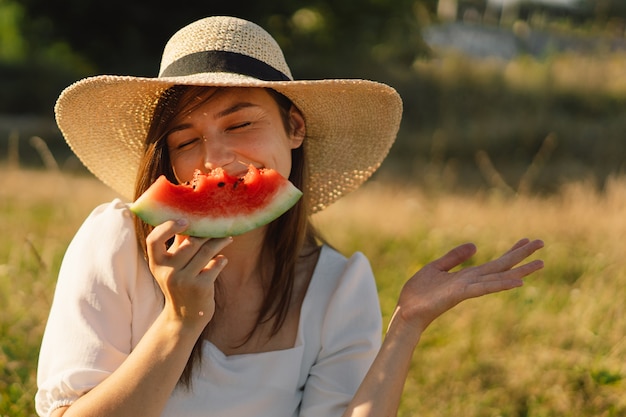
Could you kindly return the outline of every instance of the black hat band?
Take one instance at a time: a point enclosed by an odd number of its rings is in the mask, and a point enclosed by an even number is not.
[[[217,72],[223,72],[239,74],[250,76],[265,81],[291,81],[288,76],[262,61],[252,57],[234,52],[224,51],[201,51],[184,56],[174,61],[166,67],[160,75],[160,77],[169,77],[193,75],[198,73]]]

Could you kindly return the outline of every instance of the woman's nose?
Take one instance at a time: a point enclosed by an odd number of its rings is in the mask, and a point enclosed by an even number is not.
[[[208,170],[212,170],[216,168],[225,166],[235,160],[235,155],[230,147],[218,138],[203,137],[204,167]]]

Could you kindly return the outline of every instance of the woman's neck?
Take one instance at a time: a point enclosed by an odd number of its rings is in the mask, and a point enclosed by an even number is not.
[[[221,274],[221,278],[228,281],[223,284],[227,287],[233,285],[237,287],[251,285],[251,280],[255,280],[254,284],[258,285],[257,281],[261,275],[259,269],[259,262],[262,252],[264,242],[265,228],[260,228],[239,236],[235,236],[232,243],[225,248],[221,253],[228,259],[228,263]]]

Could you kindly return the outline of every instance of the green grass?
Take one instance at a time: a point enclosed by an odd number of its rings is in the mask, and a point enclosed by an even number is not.
[[[92,180],[62,176],[52,172],[35,172],[0,169],[0,233],[3,237],[0,246],[0,417],[35,416],[33,400],[36,389],[36,366],[39,347],[55,285],[56,275],[65,249],[77,227],[97,200],[100,192],[104,196],[112,195]]]
[[[601,194],[586,183],[572,183],[550,197],[503,195],[488,191],[467,195],[425,192],[419,189],[401,189],[375,181],[316,216],[316,220],[330,241],[343,252],[363,251],[369,258],[376,273],[384,318],[387,322],[403,282],[416,270],[462,241],[474,241],[479,249],[474,262],[483,262],[503,252],[520,237],[543,238],[547,245],[539,256],[546,261],[546,268],[517,290],[464,302],[432,324],[416,350],[399,415],[428,417],[473,416],[626,416],[625,380],[626,376],[626,260],[623,255],[626,236],[626,180],[613,178]],[[0,417],[34,416],[33,398],[36,388],[36,364],[40,341],[55,286],[56,274],[67,244],[86,215],[97,204],[115,196],[97,181],[45,172],[0,170],[0,208],[2,240],[0,250]],[[28,183],[28,195],[21,192]]]
[[[471,240],[478,245],[477,263],[499,255],[519,237],[543,238],[547,246],[538,256],[545,260],[547,268],[530,278],[522,289],[465,302],[435,322],[426,332],[415,354],[412,370],[407,382],[400,416],[626,416],[625,384],[626,322],[624,300],[626,296],[626,261],[623,256],[623,243],[626,236],[626,181],[611,179],[604,193],[598,193],[588,184],[577,183],[566,186],[550,197],[516,196],[504,197],[489,192],[464,196],[456,194],[425,194],[416,190],[401,190],[374,183],[321,214],[323,223],[343,251],[363,250],[370,257],[377,276],[383,310],[387,321],[403,282],[412,272],[458,243]],[[348,214],[349,207],[367,208]]]

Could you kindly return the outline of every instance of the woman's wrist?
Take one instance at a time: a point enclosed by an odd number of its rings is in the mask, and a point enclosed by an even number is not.
[[[413,350],[418,344],[424,329],[419,323],[411,323],[404,319],[400,306],[396,308],[393,315],[389,323],[385,338],[387,339],[391,338],[398,343],[406,345],[407,348]]]
[[[202,333],[207,324],[205,318],[204,320],[200,317],[192,319],[171,313],[163,310],[157,319],[158,323],[165,332],[173,338],[182,341],[187,340],[192,340],[194,343]]]

